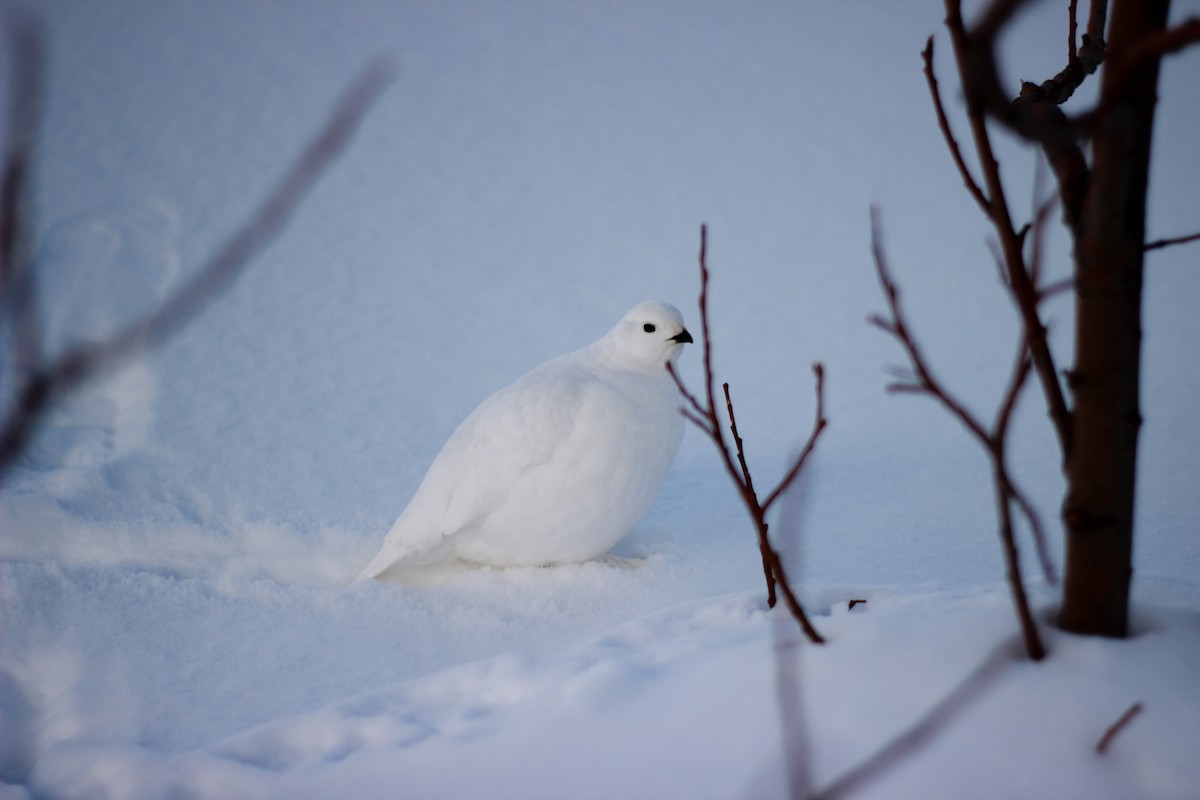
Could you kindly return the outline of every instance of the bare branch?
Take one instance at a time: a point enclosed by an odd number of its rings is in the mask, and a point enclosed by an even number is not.
[[[1073,290],[1075,286],[1075,280],[1073,277],[1061,280],[1040,289],[1038,295],[1040,301],[1044,300],[1067,291]]]
[[[691,410],[691,413],[688,408],[682,408],[681,411],[685,416],[689,416],[693,411],[695,415],[703,417],[707,416],[707,410],[702,406],[697,398],[686,388],[671,362],[668,362],[666,366],[668,372],[672,378],[681,395],[686,401]]]
[[[1086,36],[1089,44],[1099,47],[1102,54],[1104,46],[1104,38],[1107,22],[1107,12],[1108,0],[1090,0],[1090,8]]]
[[[1185,236],[1173,238],[1165,238],[1148,243],[1143,246],[1143,251],[1146,252],[1200,240],[1200,232]]]
[[[986,451],[992,464],[1000,534],[1010,587],[1027,652],[1031,660],[1041,660],[1045,653],[1024,589],[1012,515],[1012,503],[1016,504],[1029,521],[1048,580],[1056,581],[1039,519],[1027,499],[1016,489],[1005,463],[1005,446],[1009,424],[1020,393],[1032,369],[1027,337],[1022,337],[1010,379],[998,409],[993,427],[989,430],[933,376],[922,352],[909,330],[899,299],[899,291],[892,277],[883,248],[879,210],[871,207],[872,247],[878,278],[888,304],[890,319],[884,319],[878,326],[890,333],[905,350],[916,376],[916,383],[892,384],[889,391],[927,392],[967,429]]]
[[[1192,17],[1177,25],[1144,37],[1127,47],[1112,54],[1110,68],[1115,70],[1122,76],[1149,60],[1161,58],[1166,55],[1178,52],[1200,42],[1200,18]]]
[[[709,333],[708,300],[709,273],[707,265],[707,224],[701,224],[701,243],[699,257],[699,265],[701,281],[700,293],[698,302],[701,321],[703,364],[705,376],[706,404],[712,427],[716,435],[716,441],[723,452],[728,453],[720,425],[717,420],[714,387],[715,377],[712,365],[712,347]]]
[[[1070,0],[1069,5],[1068,57],[1068,62],[1074,62],[1077,57],[1076,37],[1077,33],[1077,0]]]
[[[56,360],[35,370],[20,393],[15,408],[9,413],[0,435],[0,475],[10,465],[25,446],[38,420],[56,400],[89,379],[107,373],[174,336],[194,319],[221,293],[227,290],[253,259],[278,237],[315,184],[345,148],[364,117],[393,77],[391,62],[379,61],[370,66],[344,93],[326,123],[245,225],[235,232],[184,286],[153,312],[101,342],[79,345]]]
[[[1011,104],[1001,85],[995,54],[995,45],[998,35],[1027,0],[994,0],[985,10],[975,28],[968,33],[963,29],[965,63],[959,67],[969,104],[989,114],[1023,137],[1044,145],[1050,142],[1065,146],[1072,144],[1086,133],[1091,121],[1089,114],[1071,119],[1060,112],[1052,113],[1050,109],[1067,101],[1088,76],[1094,73],[1104,58],[1103,19],[1105,12],[1102,3],[1092,2],[1092,17],[1080,48],[1057,75],[1039,85],[1026,83],[1020,96]],[[946,0],[948,14],[947,25],[962,26],[960,0]],[[1068,52],[1074,49],[1073,38]]]
[[[990,202],[971,174],[963,158],[957,142],[950,127],[941,98],[937,79],[933,69],[934,38],[930,36],[922,53],[925,74],[940,129],[966,187],[984,212],[989,215],[991,214]]]
[[[1117,735],[1139,714],[1143,711],[1143,705],[1139,702],[1134,702],[1122,715],[1115,723],[1108,728],[1097,743],[1095,749],[1098,754],[1103,755],[1107,750]]]
[[[926,391],[934,397],[978,440],[986,446],[990,444],[990,436],[984,427],[964,405],[950,394],[934,376],[921,351],[910,332],[899,301],[899,291],[892,277],[883,248],[881,226],[878,208],[873,206],[871,210],[872,232],[872,251],[879,281],[884,290],[891,317],[885,330],[889,330],[908,356],[917,380],[916,388]]]
[[[827,421],[824,415],[824,369],[822,364],[817,363],[812,366],[816,381],[816,391],[817,405],[813,428],[807,441],[791,467],[779,483],[762,504],[764,513],[779,499],[800,473],[812,452],[819,437],[827,425]]]
[[[998,236],[1006,274],[1025,328],[1025,335],[1066,465],[1072,450],[1073,423],[1038,308],[1039,297],[1023,258],[1022,237],[1015,231],[985,118],[985,103],[978,83],[994,82],[998,90],[992,43],[1000,28],[1024,0],[998,0],[989,7],[975,33],[969,35],[962,20],[960,0],[945,0],[947,15],[945,23],[950,34],[960,75],[968,101],[968,115],[990,203],[989,217]],[[1056,158],[1047,155],[1053,167]],[[1063,179],[1060,173],[1060,192]]]
[[[708,310],[707,226],[701,226],[700,266],[701,286],[699,301],[706,393],[703,405],[686,387],[671,364],[667,368],[688,406],[681,409],[681,413],[708,436],[718,451],[718,455],[754,522],[767,590],[768,607],[774,607],[777,601],[776,590],[780,591],[789,610],[811,642],[819,645],[825,641],[812,625],[787,579],[786,572],[778,553],[771,544],[766,516],[767,506],[759,502],[745,455],[743,442],[738,431],[729,385],[723,384],[726,409],[737,455],[732,454],[726,441],[716,408]],[[824,427],[823,403],[820,394],[822,372],[818,364],[818,415],[820,429]],[[819,430],[814,430],[805,451],[811,451]],[[796,476],[790,472],[782,487]],[[799,473],[799,466],[794,466],[792,473]]]
[[[17,377],[32,372],[41,361],[42,344],[39,320],[37,281],[32,262],[34,221],[33,214],[34,153],[39,137],[44,49],[42,31],[35,18],[21,13],[14,13],[9,30],[11,83],[7,113],[6,149],[0,179],[0,322],[11,320],[12,366]]]
[[[796,620],[809,640],[814,644],[822,644],[826,641],[812,625],[792,587],[778,553],[773,547],[767,551],[770,557],[770,565],[778,582],[779,587],[789,611]],[[766,534],[766,526],[764,522],[762,527],[764,538]]]
[[[1012,662],[1011,645],[1007,641],[998,646],[950,692],[915,723],[868,758],[822,790],[811,795],[808,800],[837,800],[852,796],[863,787],[874,782],[946,730],[952,722],[982,697]]]
[[[1032,661],[1041,661],[1046,653],[1024,589],[1010,501],[1013,491],[1002,455],[993,459],[994,492],[1000,524],[1001,541],[1007,570],[1007,578],[1019,623],[1026,651]]]
[[[743,442],[738,431],[728,382],[722,384],[725,399],[731,434],[734,440],[738,462],[743,476],[745,485],[748,491],[755,494],[753,483],[746,460],[743,447]]]
[[[1059,582],[1058,572],[1051,554],[1049,542],[1046,536],[1044,527],[1040,517],[1026,495],[1020,491],[1010,479],[1008,486],[1009,496],[1025,518],[1030,529],[1031,536],[1034,541],[1037,555],[1045,580],[1052,586],[1057,586]]]

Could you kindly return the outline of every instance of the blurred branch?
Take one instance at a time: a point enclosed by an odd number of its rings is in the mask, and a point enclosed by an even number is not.
[[[1151,251],[1157,249],[1162,249],[1168,247],[1200,240],[1200,232],[1189,235],[1175,238],[1167,238],[1158,240],[1148,243],[1143,246],[1143,251]]]
[[[1090,114],[1070,119],[1055,108],[1070,98],[1088,76],[1093,75],[1105,57],[1104,32],[1107,4],[1104,0],[1091,0],[1088,26],[1079,47],[1075,47],[1073,33],[1068,48],[1068,63],[1058,74],[1040,84],[1025,83],[1020,96],[1011,102],[1001,85],[995,53],[996,39],[1027,0],[995,0],[985,8],[974,28],[967,32],[961,18],[961,0],[945,0],[947,15],[946,23],[953,36],[961,36],[963,60],[960,71],[969,106],[989,114],[1021,136],[1044,145],[1054,143],[1066,146],[1085,136],[1092,121]],[[1070,27],[1074,27],[1075,14],[1072,8]]]
[[[1178,52],[1200,42],[1200,18],[1192,17],[1177,25],[1144,37],[1124,49],[1114,52],[1111,57],[1111,68],[1116,70],[1121,80],[1125,79],[1127,73],[1148,61]]]
[[[1136,702],[1127,709],[1118,720],[1108,728],[1097,743],[1095,749],[1098,754],[1103,755],[1116,737],[1135,717],[1143,711],[1143,707],[1140,702]]]
[[[886,773],[924,747],[973,704],[977,702],[1012,662],[1009,643],[1005,642],[995,648],[989,656],[919,720],[864,761],[836,780],[824,789],[809,796],[808,800],[838,800],[851,796],[865,786],[877,780]]]
[[[1077,27],[1077,0],[1070,0],[1069,5],[1068,46],[1068,63],[1074,62],[1077,58],[1077,47],[1076,43]]]
[[[964,160],[957,142],[950,127],[941,98],[937,79],[933,67],[934,39],[930,36],[922,53],[924,66],[923,71],[926,77],[939,126],[956,165],[969,192],[986,214],[991,216],[991,203],[972,175]]]
[[[772,621],[772,635],[774,647],[774,672],[776,697],[779,713],[780,735],[789,798],[804,798],[812,791],[811,762],[811,750],[807,723],[805,718],[800,670],[802,665],[797,638],[783,616],[776,616]]]
[[[1028,655],[1034,661],[1044,658],[1045,651],[1024,590],[1012,511],[1014,505],[1025,516],[1038,547],[1038,552],[1047,580],[1053,584],[1057,581],[1039,518],[1023,493],[1018,490],[1007,468],[1005,453],[1009,424],[1021,391],[1027,381],[1031,369],[1026,337],[1022,337],[1012,373],[990,430],[934,376],[922,351],[913,337],[899,300],[899,290],[893,278],[883,249],[881,226],[878,209],[872,206],[871,219],[872,250],[878,276],[889,310],[888,317],[872,316],[869,321],[897,341],[907,354],[912,370],[911,378],[889,386],[889,391],[926,394],[943,406],[983,447],[991,463],[1000,525],[999,530],[1005,558],[1009,584]]]
[[[11,75],[10,101],[7,113],[6,149],[0,181],[0,322],[11,327],[9,344],[13,349],[11,364],[17,373],[32,370],[41,360],[41,338],[37,320],[37,285],[32,263],[32,243],[34,226],[31,189],[35,147],[37,143],[43,78],[44,44],[42,32],[34,17],[18,13],[11,18],[9,62]]]
[[[963,22],[959,0],[946,0],[947,17],[945,23],[950,34],[961,79],[968,98],[968,117],[983,175],[988,203],[985,210],[997,234],[1008,284],[1023,322],[1025,337],[1059,442],[1064,465],[1072,452],[1072,420],[1038,307],[1038,293],[1023,256],[1024,237],[1015,229],[986,123],[984,106],[972,90],[971,75],[980,68],[976,61],[981,57],[976,51],[980,45],[970,37]],[[993,3],[992,12],[999,6],[1005,6],[1008,14],[1014,11],[1017,3]],[[1060,173],[1060,193],[1066,193],[1062,188],[1063,177]],[[1048,157],[1053,168],[1054,159]]]
[[[280,181],[246,223],[234,233],[183,286],[148,315],[98,342],[79,345],[48,363],[32,363],[17,372],[18,390],[0,428],[0,478],[24,449],[40,419],[56,401],[90,379],[109,372],[168,340],[193,321],[215,298],[228,289],[254,259],[280,235],[322,175],[346,147],[365,116],[391,80],[394,70],[389,60],[374,62],[343,94],[323,126],[285,173]],[[36,128],[36,103],[26,99],[9,121],[10,131],[16,131],[17,150],[6,163],[3,217],[5,264],[3,273],[9,285],[25,280],[31,288],[34,267],[21,252],[30,229],[27,206],[34,141],[26,141]],[[3,307],[5,314],[35,320],[20,326],[18,348],[28,351],[33,349],[37,310],[29,288]],[[41,49],[15,46],[15,74],[40,74]],[[36,81],[17,80],[18,88],[27,83],[36,91]]]
[[[712,440],[726,469],[755,524],[768,594],[768,607],[774,607],[777,601],[776,588],[781,593],[789,610],[811,642],[819,644],[825,641],[811,624],[787,577],[785,568],[777,550],[772,546],[768,534],[767,511],[800,473],[827,423],[824,414],[823,385],[823,367],[819,363],[812,366],[816,378],[817,410],[813,428],[804,447],[784,476],[763,502],[759,501],[745,456],[743,442],[738,432],[735,414],[728,383],[722,385],[731,434],[736,447],[731,452],[717,411],[708,314],[707,227],[702,225],[700,256],[701,291],[699,299],[705,384],[705,401],[701,401],[687,389],[672,365],[668,363],[667,368],[687,406],[680,412]]]

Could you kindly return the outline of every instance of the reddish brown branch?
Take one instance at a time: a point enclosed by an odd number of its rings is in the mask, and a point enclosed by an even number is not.
[[[1069,5],[1068,47],[1068,62],[1072,62],[1076,60],[1077,56],[1077,47],[1076,43],[1077,29],[1077,0],[1070,0]]]
[[[817,440],[827,425],[827,420],[824,414],[824,369],[822,364],[817,363],[812,366],[815,377],[816,411],[813,427],[805,444],[789,470],[763,503],[764,512],[772,506],[783,494],[799,475],[815,447]]]
[[[1015,229],[985,119],[985,108],[975,75],[981,68],[979,48],[986,43],[989,49],[985,60],[994,58],[989,45],[999,30],[991,27],[1003,24],[1021,1],[995,2],[979,26],[986,34],[969,35],[962,20],[959,0],[946,0],[947,17],[945,23],[950,34],[961,79],[968,98],[968,116],[990,202],[988,215],[997,233],[1008,283],[1021,316],[1026,340],[1060,446],[1065,465],[1072,451],[1073,422],[1038,308],[1039,294],[1024,260],[1022,236]],[[984,71],[995,69],[994,61],[984,65]]]
[[[946,0],[947,24],[962,28],[964,63],[960,70],[969,104],[989,114],[1020,135],[1044,145],[1049,142],[1068,145],[1085,135],[1091,123],[1091,115],[1070,118],[1060,112],[1053,114],[1047,106],[1057,107],[1067,101],[1087,78],[1097,70],[1105,55],[1103,32],[1106,3],[1093,0],[1087,32],[1077,52],[1071,37],[1068,63],[1058,74],[1040,84],[1026,83],[1021,95],[1012,103],[1001,85],[995,53],[996,39],[1026,0],[994,0],[984,11],[975,27],[967,33],[961,17],[961,0]],[[1033,104],[1044,104],[1043,108],[1033,108]]]
[[[738,430],[729,384],[723,384],[725,405],[734,446],[732,453],[725,438],[715,399],[715,384],[708,313],[707,227],[701,226],[700,267],[701,286],[699,302],[706,395],[703,403],[687,389],[672,365],[668,363],[667,369],[688,406],[681,408],[681,413],[708,436],[717,449],[721,461],[754,522],[767,590],[768,606],[773,607],[777,604],[777,589],[784,599],[785,604],[811,642],[819,644],[825,641],[812,625],[788,580],[782,560],[770,541],[766,512],[770,505],[796,477],[825,426],[823,392],[823,368],[818,364],[813,367],[817,377],[818,410],[817,421],[806,445],[790,470],[770,494],[766,503],[759,501],[745,455],[743,442]]]
[[[381,61],[374,64],[344,93],[328,120],[245,225],[235,232],[183,287],[150,314],[100,342],[77,346],[56,360],[36,367],[26,376],[13,409],[8,412],[0,432],[0,477],[26,446],[35,426],[54,402],[87,380],[114,370],[178,333],[234,282],[256,256],[282,233],[292,216],[326,170],[344,150],[358,126],[392,78],[392,64]]]
[[[733,437],[738,461],[747,490],[756,495],[744,452],[743,441],[738,431],[734,409],[731,397],[729,384],[727,382],[722,385],[729,422],[730,432]]]
[[[862,788],[877,781],[888,772],[926,746],[972,705],[980,700],[1012,662],[1010,643],[1006,642],[999,646],[952,690],[912,725],[861,763],[834,781],[824,789],[810,795],[809,800],[836,800],[856,796]]]
[[[1123,76],[1147,61],[1178,52],[1200,42],[1200,18],[1192,17],[1177,25],[1144,37],[1127,47],[1112,54],[1110,67]]]
[[[1150,251],[1200,240],[1200,232],[1186,236],[1171,238],[1165,238],[1148,243],[1143,246],[1143,251]]]
[[[1110,746],[1118,734],[1127,727],[1134,718],[1143,711],[1143,706],[1140,702],[1136,702],[1123,713],[1121,717],[1106,730],[1098,742],[1095,749],[1098,754],[1103,755]]]
[[[953,134],[941,98],[938,83],[933,67],[934,38],[930,36],[922,53],[924,70],[940,130],[968,191],[986,214],[991,215],[990,202],[972,175],[964,160],[956,139]]]
[[[957,399],[934,375],[910,330],[899,299],[899,290],[891,274],[884,250],[878,208],[871,207],[872,249],[878,278],[888,305],[889,317],[871,317],[871,322],[886,332],[901,345],[908,357],[914,376],[914,383],[901,386],[907,391],[919,391],[933,398],[965,427],[988,454],[993,470],[994,492],[999,520],[999,532],[1006,565],[1009,586],[1028,655],[1034,661],[1044,658],[1045,652],[1024,588],[1012,510],[1014,504],[1028,519],[1048,581],[1056,580],[1039,520],[1030,503],[1016,487],[1007,469],[1005,451],[1009,424],[1020,393],[1030,374],[1027,339],[1022,338],[1013,371],[990,430]]]
[[[7,38],[10,81],[4,141],[6,145],[0,177],[0,323],[7,322],[12,350],[8,364],[17,376],[31,372],[41,361],[42,341],[38,318],[39,308],[37,278],[33,270],[33,192],[35,152],[39,137],[44,49],[42,31],[35,18],[14,12]]]

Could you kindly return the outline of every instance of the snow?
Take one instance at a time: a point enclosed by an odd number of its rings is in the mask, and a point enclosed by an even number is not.
[[[968,683],[967,700],[912,754],[851,793],[856,798],[1193,798],[1199,785],[1200,503],[1196,480],[1200,271],[1193,246],[1149,256],[1133,637],[1122,642],[1073,637],[1051,627],[1055,596],[1023,549],[1050,657],[1038,665],[1020,658],[982,453],[932,402],[885,395],[886,372],[903,355],[864,319],[883,307],[868,255],[868,206],[877,202],[907,310],[943,380],[989,417],[1015,348],[1015,324],[983,243],[988,229],[961,186],[930,111],[918,53],[933,33],[945,99],[959,108],[937,1],[890,5],[523,2],[48,2],[11,4],[41,11],[51,53],[38,173],[37,236],[49,346],[95,337],[157,303],[243,221],[371,56],[394,56],[399,77],[287,231],[233,288],[169,346],[58,407],[0,493],[0,797],[275,797],[768,798],[828,787]],[[637,563],[460,571],[433,585],[347,585],[371,556],[450,432],[486,396],[542,361],[596,339],[634,302],[661,297],[679,306],[694,330],[699,223],[708,222],[716,362],[732,389],[756,482],[771,485],[806,434],[812,416],[811,362],[826,363],[830,426],[778,532],[826,647],[806,645],[785,613],[766,610],[752,529],[706,439],[692,429],[653,509],[615,553]],[[1173,56],[1163,69],[1149,237],[1195,230],[1193,151],[1200,104],[1196,52]],[[1061,549],[1055,521],[1063,483],[1039,396],[1031,389],[1020,406],[1010,459]],[[1002,43],[1011,80],[1061,69],[1065,10],[1046,2],[1025,13]],[[1033,153],[1005,139],[999,154],[1018,211],[1032,193]],[[1070,362],[1070,304],[1048,308],[1059,362]],[[1093,749],[1107,727],[1136,701],[1144,707],[1101,757]],[[1051,276],[1067,274],[1067,241],[1051,239]],[[699,385],[696,350],[680,360],[685,381]],[[1175,2],[1175,19],[1200,12],[1197,3]]]

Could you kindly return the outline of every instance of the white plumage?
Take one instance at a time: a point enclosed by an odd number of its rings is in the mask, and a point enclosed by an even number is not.
[[[456,557],[466,561],[505,566],[577,562],[601,556],[632,530],[649,508],[678,451],[683,427],[677,390],[665,368],[691,339],[676,308],[664,302],[645,302],[632,309],[608,334],[589,346],[547,362],[488,398],[457,428],[433,462],[411,501],[390,529],[379,552],[356,579],[373,579],[395,565],[421,565]]]

